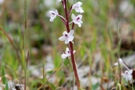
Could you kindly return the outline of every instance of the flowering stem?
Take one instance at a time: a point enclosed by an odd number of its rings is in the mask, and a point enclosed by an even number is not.
[[[76,82],[78,90],[80,89],[80,83],[78,73],[77,71],[76,62],[74,58],[73,50],[73,46],[72,42],[69,42],[69,46],[71,54],[72,66],[74,71],[75,79],[76,77]],[[67,32],[70,32],[69,21],[69,15],[67,9],[67,4],[66,0],[64,0],[64,5],[65,3],[64,7],[65,6],[64,10],[65,12],[67,22],[66,25]]]

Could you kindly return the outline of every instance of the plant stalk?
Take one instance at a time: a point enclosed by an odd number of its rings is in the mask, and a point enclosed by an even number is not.
[[[76,63],[73,52],[73,43],[71,42],[70,41],[69,45],[71,56],[72,65],[74,73],[76,79],[76,83],[78,90],[80,89],[80,83],[77,69]],[[69,21],[69,15],[67,9],[67,4],[66,0],[64,0],[65,8],[64,9],[66,17],[67,23],[66,21],[66,26],[67,32],[70,32]]]

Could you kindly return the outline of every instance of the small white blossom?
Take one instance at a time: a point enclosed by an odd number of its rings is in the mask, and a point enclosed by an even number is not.
[[[66,51],[60,56],[64,59],[66,59],[66,58],[71,56],[71,52],[70,52],[69,48],[66,48]],[[73,54],[76,52],[74,49]]]
[[[58,11],[56,10],[53,10],[49,11],[48,15],[50,18],[50,22],[54,22],[53,21],[56,17],[57,15],[58,17]]]
[[[65,31],[63,32],[63,36],[62,36],[58,39],[61,41],[65,41],[65,44],[69,44],[68,43],[73,41],[74,38],[73,33],[74,35],[74,30],[70,30],[70,32],[69,33]]]
[[[133,70],[127,70],[123,73],[122,74],[123,78],[127,81],[132,81],[132,74]]]
[[[128,66],[125,64],[121,58],[119,58],[118,62],[117,62],[113,65],[117,66],[118,64],[119,61],[119,64],[123,65],[127,70],[129,70]]]
[[[118,62],[117,62],[113,64],[116,66],[117,66],[119,61],[120,65],[121,63],[122,65],[123,61],[120,57],[118,61]]]
[[[83,13],[84,12],[81,6],[82,4],[82,2],[78,2],[72,6],[72,9],[75,9],[76,13],[77,12]]]
[[[78,24],[79,27],[81,27],[82,22],[83,24],[82,19],[82,15],[74,16],[76,15],[72,14],[72,18],[74,23],[77,24]]]
[[[129,69],[128,67],[120,57],[118,61],[118,62],[113,65],[117,65],[116,66],[119,64],[123,65],[127,70],[125,72],[121,74],[126,81],[132,81],[132,76],[133,70]]]

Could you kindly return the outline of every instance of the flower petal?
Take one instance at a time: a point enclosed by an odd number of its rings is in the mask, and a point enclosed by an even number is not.
[[[82,4],[82,2],[77,2],[78,6],[81,6]]]
[[[76,16],[80,18],[80,21],[82,19],[82,15],[78,14],[80,15]]]
[[[67,38],[65,41],[65,44],[68,44],[69,42],[69,40]]]
[[[82,24],[78,23],[78,26],[81,27],[81,25]]]
[[[67,57],[67,55],[66,54],[62,54],[61,57],[62,59],[66,59]]]
[[[119,58],[118,62],[117,62],[113,64],[116,66],[117,66],[119,61],[120,64],[123,64],[123,60],[120,58]]]
[[[80,13],[83,13],[84,11],[81,7],[80,9]]]
[[[73,54],[75,54],[76,50],[75,51],[74,49]]]
[[[56,9],[55,11],[55,15],[58,15],[58,11]]]
[[[61,41],[64,41],[66,38],[63,36],[59,37],[60,42]]]
[[[73,21],[76,17],[73,13],[72,16]]]
[[[68,42],[72,41],[74,38],[74,36],[70,36],[68,39]]]
[[[69,33],[69,35],[73,35],[74,34],[74,30],[71,30]]]
[[[69,48],[67,46],[66,51],[67,54],[69,52]]]

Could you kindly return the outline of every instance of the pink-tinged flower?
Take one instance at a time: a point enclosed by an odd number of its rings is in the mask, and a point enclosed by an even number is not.
[[[127,70],[123,73],[122,74],[123,78],[127,81],[132,81],[132,76],[133,70]]]
[[[76,13],[77,12],[83,13],[84,12],[81,6],[82,4],[82,2],[78,2],[72,6],[72,9],[75,9]]]
[[[56,17],[57,15],[58,17],[58,11],[56,10],[53,10],[49,11],[48,15],[50,18],[50,22],[54,22],[53,21]]]
[[[74,16],[76,15],[72,14],[72,18],[74,23],[77,24],[78,24],[79,27],[81,27],[82,22],[83,24],[82,19],[82,15]]]
[[[73,37],[74,31],[75,30],[70,30],[70,32],[69,33],[65,31],[63,32],[63,36],[62,36],[58,39],[61,41],[65,41],[65,44],[68,44],[69,42],[73,42],[74,36]]]
[[[66,48],[66,51],[60,56],[64,59],[66,59],[66,58],[71,56],[71,52],[70,52],[69,48]],[[74,49],[73,54],[76,52]]]

